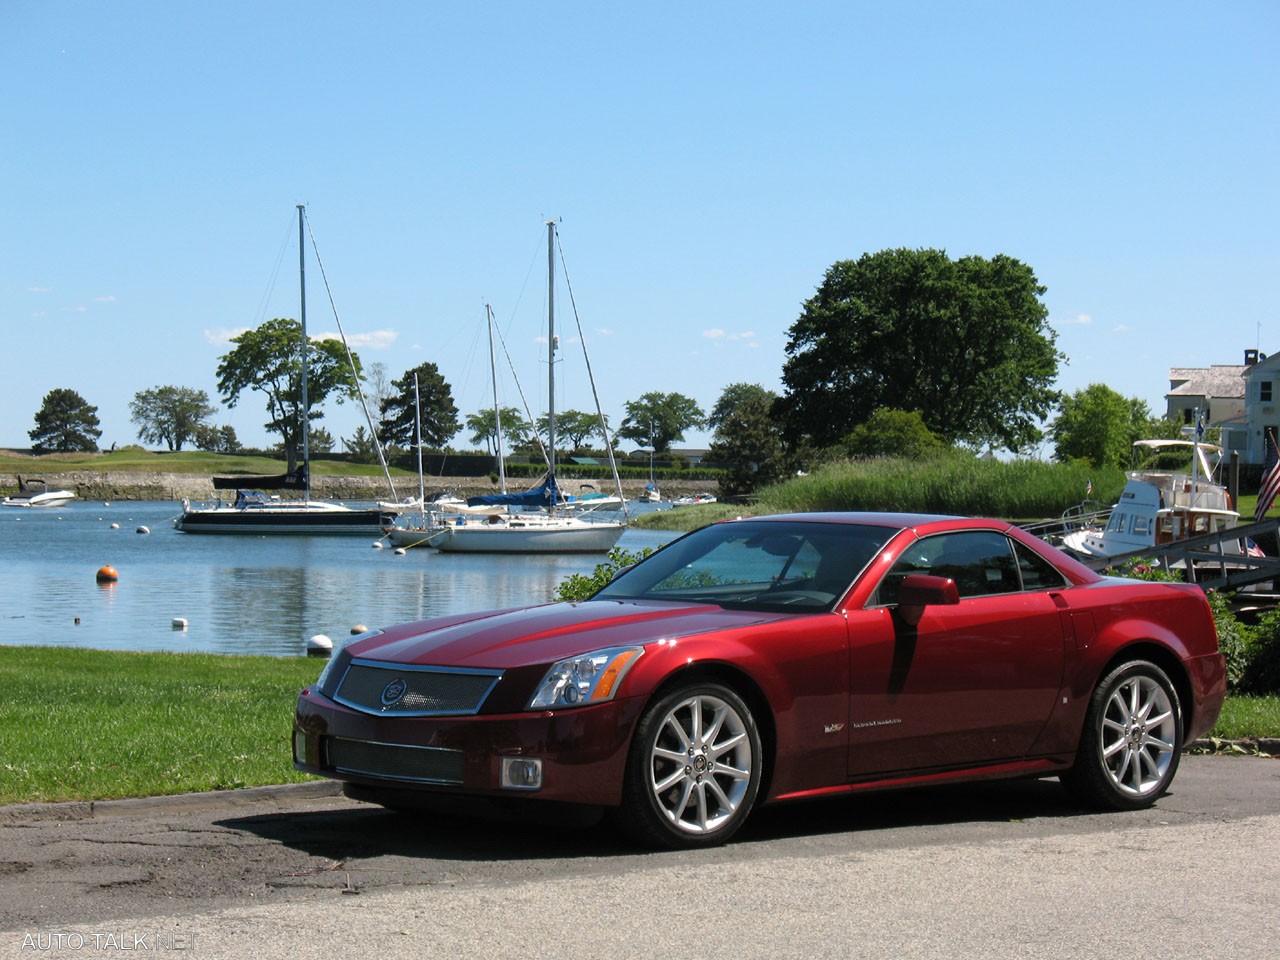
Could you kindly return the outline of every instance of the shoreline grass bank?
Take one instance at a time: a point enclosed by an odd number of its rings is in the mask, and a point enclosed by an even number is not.
[[[0,805],[145,797],[299,782],[313,779],[292,769],[290,742],[292,715],[297,692],[315,680],[323,664],[316,659],[167,653],[135,653],[71,648],[0,646]],[[1255,740],[1280,736],[1280,697],[1231,697],[1211,737],[1227,740]]]
[[[0,647],[0,805],[42,801],[91,800],[163,795],[294,782],[312,779],[292,769],[290,746],[293,706],[298,691],[316,679],[323,664],[318,660],[211,654],[139,653],[51,647]]]

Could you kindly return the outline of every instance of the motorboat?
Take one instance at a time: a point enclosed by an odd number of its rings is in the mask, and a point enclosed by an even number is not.
[[[708,504],[717,502],[717,498],[710,494],[702,493],[676,499],[672,501],[672,506],[677,507]]]
[[[1062,548],[1085,559],[1097,559],[1130,553],[1232,528],[1239,524],[1239,513],[1233,509],[1227,489],[1212,478],[1223,451],[1216,446],[1188,440],[1141,440],[1134,443],[1135,454],[1150,459],[1156,454],[1182,448],[1192,448],[1192,472],[1140,469],[1127,472],[1126,485],[1104,524],[1086,525],[1067,533],[1062,539]],[[1238,545],[1237,552],[1248,549]],[[1230,540],[1225,547],[1233,548]]]
[[[24,481],[19,478],[19,492],[13,495],[7,496],[0,500],[0,504],[7,507],[38,508],[61,507],[76,498],[76,493],[68,490],[49,490],[46,481],[34,479]],[[39,484],[38,490],[30,485]]]

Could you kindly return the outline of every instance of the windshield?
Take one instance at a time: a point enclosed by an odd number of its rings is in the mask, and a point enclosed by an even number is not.
[[[619,576],[592,599],[633,600],[639,599],[710,603],[737,609],[816,611],[831,609],[896,530],[885,527],[802,521],[745,521],[714,524],[681,538]]]

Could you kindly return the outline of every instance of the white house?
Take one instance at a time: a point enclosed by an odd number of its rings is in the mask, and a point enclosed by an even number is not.
[[[1175,368],[1170,370],[1170,389],[1166,396],[1168,417],[1192,424],[1197,410],[1205,414],[1206,425],[1222,427],[1222,446],[1226,452],[1237,451],[1243,464],[1262,464],[1265,454],[1265,435],[1268,430],[1280,437],[1280,354],[1270,358],[1255,349],[1247,349],[1243,365],[1214,365],[1207,368]]]

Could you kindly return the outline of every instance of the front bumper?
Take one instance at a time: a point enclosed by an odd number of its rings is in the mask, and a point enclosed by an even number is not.
[[[305,772],[365,786],[446,794],[513,797],[605,806],[619,805],[630,739],[643,704],[635,700],[618,700],[569,710],[514,714],[441,717],[376,716],[353,710],[309,688],[300,694],[295,710],[293,746],[295,768]],[[503,759],[520,758],[541,761],[541,779],[537,788],[503,783]]]

